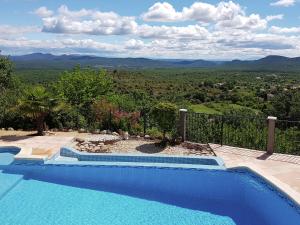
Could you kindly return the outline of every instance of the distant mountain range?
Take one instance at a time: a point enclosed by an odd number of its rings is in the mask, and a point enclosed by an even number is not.
[[[242,70],[277,71],[300,71],[300,57],[292,58],[274,55],[265,57],[257,60],[243,60],[221,61],[195,60],[177,60],[138,58],[111,58],[94,56],[80,55],[60,55],[58,56],[50,54],[36,53],[19,56],[13,56],[9,57],[15,62],[17,69],[39,69],[43,68],[60,69],[68,69],[73,67],[76,65],[104,68],[113,68],[111,69],[120,68],[142,69],[153,68],[208,68],[232,70]]]

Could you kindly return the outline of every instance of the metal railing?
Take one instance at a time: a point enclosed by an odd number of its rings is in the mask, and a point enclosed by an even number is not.
[[[231,116],[225,115],[227,116],[222,116],[224,123],[223,127],[222,144],[227,145],[245,148],[260,150],[266,150],[267,142],[267,120],[263,118],[259,117],[249,117],[235,116]]]
[[[300,155],[300,121],[276,120],[275,137],[275,152],[282,153]]]
[[[240,147],[253,149],[266,150],[267,138],[267,132],[266,119],[259,117],[248,117],[221,115],[214,115],[190,112],[187,112],[187,140],[190,141],[205,143],[214,143],[223,145],[227,145]]]
[[[204,114],[200,113],[188,112],[187,115],[187,120],[186,139],[189,141],[204,143],[213,143],[222,144],[223,127],[221,126],[223,125],[222,116],[216,115]]]

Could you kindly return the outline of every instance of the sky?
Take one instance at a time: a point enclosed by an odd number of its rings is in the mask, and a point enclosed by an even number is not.
[[[300,57],[300,0],[237,0],[227,1],[207,0],[203,1],[187,0],[172,0],[164,1],[142,0],[54,0],[50,1],[40,0],[0,0],[0,46],[1,54],[10,55],[20,55],[38,52],[58,55],[63,54],[83,54],[110,57],[138,57],[176,59],[198,59],[221,60],[244,59],[255,59],[270,55],[281,55],[291,57]]]

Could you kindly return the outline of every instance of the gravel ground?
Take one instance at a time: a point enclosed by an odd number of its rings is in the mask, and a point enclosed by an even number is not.
[[[214,155],[213,151],[208,147],[206,149],[198,150],[193,149],[189,149],[181,145],[175,146],[169,146],[165,148],[160,147],[155,144],[157,142],[148,140],[141,139],[134,140],[136,139],[133,139],[129,140],[124,140],[117,142],[113,145],[109,145],[108,149],[109,149],[111,153],[127,153],[142,154],[140,153],[149,154],[159,154],[180,155],[205,155],[210,156]]]
[[[203,145],[204,147],[200,150],[190,149],[181,145],[175,146],[169,146],[165,148],[160,147],[154,144],[158,141],[146,140],[142,138],[139,139],[121,140],[111,145],[107,145],[109,152],[114,153],[125,153],[142,154],[140,153],[149,154],[159,154],[182,155],[206,155],[210,156],[215,154],[208,146]],[[11,141],[18,140],[21,138],[28,138],[28,136],[33,134],[36,132],[20,131],[4,131],[0,130],[0,140],[7,140]],[[54,132],[55,136],[69,137],[86,138],[93,136],[87,133],[69,132]]]

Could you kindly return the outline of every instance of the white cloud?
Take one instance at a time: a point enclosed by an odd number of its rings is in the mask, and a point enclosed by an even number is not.
[[[99,11],[82,9],[78,11],[70,11],[67,6],[63,5],[58,9],[58,13],[50,17],[43,18],[43,31],[51,33],[81,34],[100,35],[114,35],[129,34],[134,33],[136,28],[137,28],[137,24],[134,17],[123,17],[113,12],[103,12]]]
[[[20,26],[2,25],[0,23],[0,36],[5,37],[15,35],[22,35],[26,33],[29,33],[40,32],[41,29],[37,27],[33,26],[26,26],[22,27]]]
[[[177,12],[171,4],[165,2],[163,3],[159,2],[154,4],[146,13],[142,14],[142,18],[146,21],[168,22],[183,21],[191,20],[200,23],[215,25],[220,28],[225,27],[223,28],[252,29],[264,29],[266,26],[268,21],[264,19],[260,18],[259,14],[250,14],[248,17],[239,4],[230,1],[228,2],[221,2],[216,5],[211,4],[202,2],[197,2],[193,3],[190,7],[184,7],[181,12]]]
[[[230,40],[225,40],[223,44],[229,47],[234,48],[254,49],[273,50],[278,50],[295,49],[295,46],[288,41],[285,37],[272,35],[264,34],[259,34],[257,35],[249,35],[248,37],[242,38],[239,40],[234,40],[236,41]]]
[[[53,11],[49,10],[45,7],[43,7],[45,6],[41,7],[35,10],[34,13],[39,16],[42,17],[49,17],[53,15]]]
[[[160,3],[162,2],[158,2],[151,6],[147,12],[142,14],[142,16],[141,16],[144,21],[149,21],[168,22],[177,21],[182,19],[182,14],[176,11],[172,5],[166,2]]]
[[[226,28],[237,29],[263,29],[267,26],[267,21],[263,19],[262,20],[258,14],[250,14],[248,17],[245,12],[240,5],[230,1],[228,2],[221,2],[215,6],[210,4],[199,2],[194,3],[191,7],[183,9],[183,13],[185,18],[191,19],[196,21],[210,23],[215,24],[220,29]]]
[[[269,5],[274,6],[279,6],[286,7],[293,6],[295,4],[295,0],[278,0],[280,1],[273,2]]]
[[[207,29],[198,25],[189,25],[185,27],[169,26],[158,26],[140,25],[138,29],[138,35],[143,38],[168,39],[206,39],[209,35],[209,33]]]
[[[189,7],[184,7],[182,12],[183,16],[186,20],[194,20],[207,23],[210,23],[219,19],[215,16],[217,16],[217,8],[213,5],[206,3],[201,2],[197,2],[195,3]]]
[[[92,10],[88,10],[84,9],[84,8],[78,11],[73,11],[69,10],[67,6],[65,5],[61,5],[58,9],[57,11],[60,16],[63,16],[71,18],[78,18],[91,15],[92,13],[93,15],[93,11]]]
[[[43,40],[35,40],[24,38],[9,39],[0,37],[0,48],[6,54],[21,54],[33,52],[47,52],[57,54],[72,54],[76,53],[87,54],[95,54],[104,56],[125,57],[144,57],[181,58],[194,59],[198,58],[211,59],[222,59],[247,58],[260,57],[271,54],[277,54],[291,56],[297,56],[300,49],[300,43],[299,38],[280,35],[258,34],[238,30],[234,32],[218,31],[214,32],[206,39],[192,39],[188,41],[181,41],[181,39],[154,39],[147,42],[137,39],[131,39],[112,44],[91,39],[58,38]]]
[[[117,54],[123,49],[120,46],[107,43],[98,42],[91,39],[60,39],[38,40],[33,40],[24,38],[12,39],[0,39],[0,48],[8,52],[12,50],[14,54],[18,53],[31,52],[45,52],[57,54],[67,53],[69,54],[73,53],[96,54]]]
[[[282,20],[284,16],[283,14],[279,14],[277,15],[270,15],[266,17],[267,22],[268,21],[277,20]]]
[[[278,34],[283,34],[296,33],[300,33],[300,27],[288,27],[290,28],[282,27],[272,26],[269,30],[270,32]]]
[[[143,49],[145,47],[145,43],[143,41],[135,39],[131,39],[125,42],[125,48],[127,49],[134,50]]]
[[[249,17],[241,16],[243,15],[238,15],[233,18],[230,20],[222,20],[216,23],[216,27],[219,29],[228,29],[226,28],[233,29],[244,29],[249,30],[253,29],[254,30],[261,29],[265,29],[267,26],[267,21],[263,19],[261,19],[259,15],[255,14],[251,14]]]

